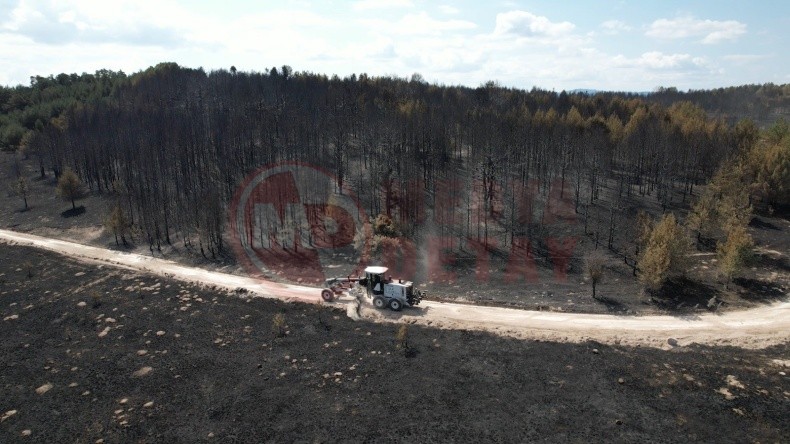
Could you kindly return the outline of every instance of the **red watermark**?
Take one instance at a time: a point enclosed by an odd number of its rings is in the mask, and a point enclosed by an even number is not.
[[[325,271],[335,267],[337,263],[346,263],[355,256],[353,242],[357,231],[366,231],[367,217],[350,189],[340,189],[337,180],[330,174],[322,169],[299,162],[290,162],[263,167],[248,175],[237,189],[229,209],[230,228],[234,251],[249,273],[256,276],[279,275],[288,280],[303,282],[321,282],[326,276]],[[358,255],[356,266],[344,273],[360,273],[362,255]]]
[[[472,257],[475,278],[479,283],[501,278],[506,283],[537,283],[539,275],[534,252],[537,245],[552,264],[554,280],[564,281],[577,239],[571,235],[554,235],[532,240],[525,234],[517,234],[519,229],[538,222],[543,226],[560,227],[554,233],[567,233],[567,225],[577,223],[573,204],[559,179],[544,189],[545,199],[539,199],[541,184],[535,181],[524,183],[511,181],[504,185],[480,180],[437,180],[433,195],[433,205],[429,206],[424,184],[418,180],[396,185],[391,179],[381,183],[382,208],[400,227],[409,226],[413,235],[409,237],[375,236],[368,216],[351,190],[341,186],[332,174],[320,168],[300,162],[289,162],[262,167],[248,175],[237,189],[229,209],[229,223],[234,251],[249,273],[261,277],[278,275],[290,281],[317,283],[329,277],[359,275],[364,267],[370,265],[386,265],[393,277],[417,281],[456,282],[459,261]],[[506,256],[504,270],[492,272],[491,258],[494,250]],[[504,236],[500,227],[509,225],[512,234]]]

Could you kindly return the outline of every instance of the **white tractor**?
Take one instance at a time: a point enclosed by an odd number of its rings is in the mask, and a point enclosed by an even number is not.
[[[378,309],[382,309],[388,306],[394,311],[400,311],[404,306],[408,307],[417,306],[425,295],[423,291],[415,290],[412,281],[394,280],[390,276],[386,276],[388,268],[380,266],[369,266],[364,271],[366,276],[358,278],[347,277],[343,278],[330,278],[325,281],[325,288],[321,294],[323,300],[328,302],[354,288],[355,283],[365,288],[368,298],[372,298],[373,305]]]

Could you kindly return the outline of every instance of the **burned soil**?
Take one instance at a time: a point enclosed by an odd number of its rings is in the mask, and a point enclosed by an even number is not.
[[[605,441],[620,442],[787,442],[790,437],[790,389],[788,345],[761,350],[689,346],[667,351],[586,343],[564,344],[509,339],[483,333],[429,329],[409,324],[404,338],[397,325],[354,322],[343,313],[318,306],[282,303],[112,268],[76,262],[33,249],[2,244],[0,248],[0,389],[0,442],[232,442],[352,441],[357,442]]]

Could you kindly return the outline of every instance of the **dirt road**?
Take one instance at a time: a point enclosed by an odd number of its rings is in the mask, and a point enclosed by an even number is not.
[[[717,345],[732,345],[750,348],[762,348],[790,341],[790,302],[776,303],[745,311],[722,314],[708,313],[697,316],[628,316],[528,311],[524,310],[427,301],[423,301],[420,307],[398,313],[376,310],[366,305],[359,310],[362,317],[380,321],[415,323],[443,328],[484,330],[507,336],[554,341],[576,342],[588,340],[610,343],[668,348],[694,343]],[[319,289],[312,287],[287,285],[180,265],[174,262],[142,255],[115,251],[0,229],[0,242],[11,245],[16,244],[34,246],[80,260],[115,266],[233,290],[242,288],[257,296],[312,303],[320,303]],[[355,302],[350,299],[339,302],[346,305],[350,313],[354,312]]]

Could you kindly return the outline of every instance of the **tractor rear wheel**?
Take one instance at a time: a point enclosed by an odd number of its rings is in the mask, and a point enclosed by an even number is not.
[[[373,305],[378,309],[382,309],[386,307],[386,302],[384,298],[380,296],[376,296],[373,300]]]
[[[334,298],[332,291],[328,290],[329,289],[324,289],[321,293],[321,295],[322,299],[326,302],[332,302]]]
[[[396,299],[391,299],[389,303],[389,306],[391,310],[395,311],[399,311],[402,309],[403,305],[401,301]]]

